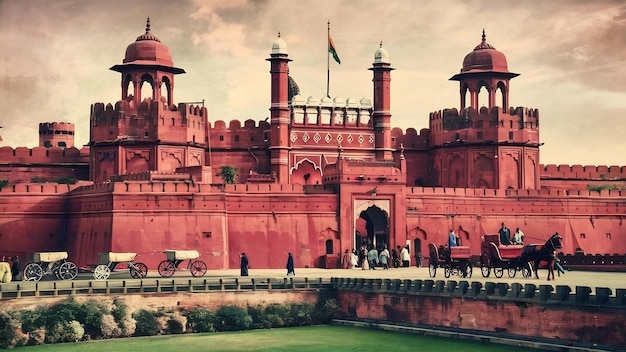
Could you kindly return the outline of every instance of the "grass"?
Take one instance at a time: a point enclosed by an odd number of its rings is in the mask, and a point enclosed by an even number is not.
[[[440,351],[451,350],[456,352],[491,351],[528,351],[526,348],[488,344],[455,339],[424,336],[413,334],[340,326],[311,326],[307,327],[251,330],[239,332],[207,333],[116,339],[60,344],[20,347],[15,351],[26,352],[36,351],[57,352],[114,352],[123,351],[144,352],[219,351],[296,351],[300,352],[319,351],[383,351]]]

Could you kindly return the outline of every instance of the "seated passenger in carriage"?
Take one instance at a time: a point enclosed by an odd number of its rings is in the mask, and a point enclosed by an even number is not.
[[[513,245],[523,245],[524,233],[518,228],[516,228],[516,230],[513,236],[511,241]]]

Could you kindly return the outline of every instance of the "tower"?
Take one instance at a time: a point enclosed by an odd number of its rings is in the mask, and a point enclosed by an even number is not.
[[[270,57],[265,60],[270,61],[271,69],[271,100],[270,115],[271,135],[270,144],[271,172],[276,175],[279,183],[289,183],[289,126],[290,119],[289,96],[289,61],[287,47],[279,32],[278,38],[274,41]]]
[[[135,41],[127,46],[123,63],[109,68],[121,74],[121,100],[114,105],[98,103],[92,105],[90,135],[90,157],[91,163],[90,178],[95,182],[107,181],[111,176],[152,171],[165,172],[174,172],[177,168],[204,166],[205,154],[204,149],[207,121],[207,111],[205,107],[193,106],[182,103],[174,106],[174,76],[186,72],[174,66],[170,49],[151,33],[150,22],[148,17],[145,33],[137,37]],[[148,96],[142,96],[142,88],[145,84],[151,91]]]
[[[539,134],[538,123],[539,113],[536,109],[510,107],[510,80],[520,75],[509,71],[506,56],[487,43],[484,29],[481,42],[465,57],[460,72],[449,79],[460,83],[460,109],[453,108],[431,113],[430,122],[431,137],[429,143],[431,150],[430,182],[435,186],[470,188],[509,189],[539,189]]]
[[[74,136],[75,128],[74,124],[67,122],[54,122],[50,123],[39,123],[39,146],[49,148],[51,147],[70,148],[74,147]]]
[[[375,53],[373,65],[369,70],[373,70],[373,95],[374,99],[373,114],[373,118],[375,138],[375,156],[377,161],[389,161],[393,159],[392,154],[391,142],[390,125],[391,114],[390,109],[390,90],[391,72],[393,69],[390,64],[389,53],[382,46],[382,41],[379,48]]]

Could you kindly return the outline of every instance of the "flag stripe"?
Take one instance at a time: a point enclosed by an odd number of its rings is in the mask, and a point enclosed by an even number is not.
[[[334,43],[332,39],[329,34],[328,39],[328,50],[330,54],[332,54],[333,57],[335,61],[339,64],[341,64],[341,62],[336,50]]]

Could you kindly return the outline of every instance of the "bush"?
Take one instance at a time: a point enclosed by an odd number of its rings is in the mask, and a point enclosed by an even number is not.
[[[215,332],[215,325],[216,317],[215,313],[205,308],[200,308],[198,309],[191,310],[184,313],[187,319],[187,329],[193,332]]]
[[[224,306],[218,309],[216,313],[216,327],[218,331],[233,331],[244,330],[249,329],[252,323],[252,319],[250,315],[248,315],[247,311],[239,307],[234,305]]]
[[[312,313],[314,310],[314,306],[308,303],[292,303],[290,306],[290,326],[302,326],[313,325],[313,320]]]
[[[160,329],[159,329],[155,315],[155,313],[142,309],[135,312],[133,316],[136,322],[136,327],[135,331],[134,336],[153,336],[158,334]]]
[[[265,309],[261,306],[254,307],[248,306],[247,311],[249,316],[251,316],[252,320],[251,329],[258,329],[271,328],[272,326],[271,322],[267,318],[265,313]]]
[[[8,314],[4,312],[0,312],[0,348],[6,348],[13,347],[14,345],[15,332],[16,328],[15,323],[13,317]]]

